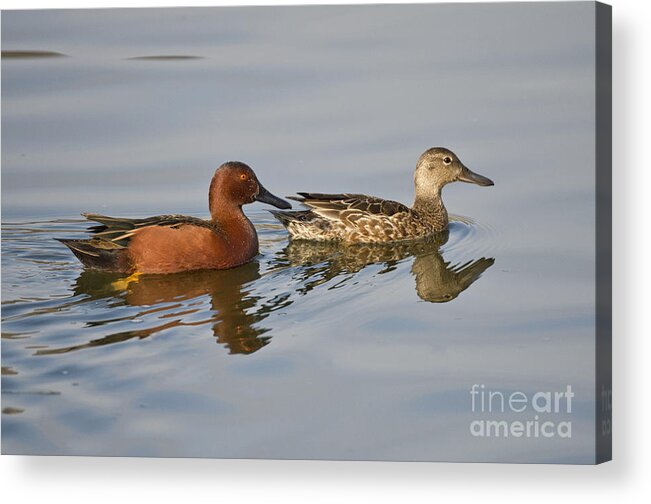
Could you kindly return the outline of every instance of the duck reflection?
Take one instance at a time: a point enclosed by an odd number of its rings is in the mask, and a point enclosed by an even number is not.
[[[396,269],[399,262],[413,256],[411,272],[415,278],[417,296],[424,301],[435,303],[443,303],[453,300],[473,283],[494,263],[494,259],[483,257],[460,264],[454,264],[445,260],[439,250],[447,241],[449,234],[445,231],[426,240],[387,244],[355,244],[345,245],[335,242],[320,242],[300,240],[294,240],[277,256],[277,266],[302,267],[297,274],[303,285],[297,291],[305,295],[316,287],[342,276],[341,282],[346,282],[348,278],[371,264],[384,264],[384,268],[378,274],[386,274]]]
[[[369,265],[383,265],[377,274],[391,274],[406,260],[412,260],[411,273],[415,280],[415,290],[420,299],[433,303],[445,303],[454,299],[467,289],[494,263],[494,259],[483,257],[461,263],[446,261],[439,250],[447,241],[449,233],[445,232],[425,241],[385,244],[359,244],[343,245],[339,243],[295,240],[274,255],[262,274],[257,260],[237,268],[225,270],[188,272],[164,275],[143,275],[130,282],[119,274],[90,270],[83,271],[74,284],[75,299],[69,304],[77,305],[100,299],[109,300],[108,308],[127,306],[142,307],[138,312],[85,323],[87,328],[125,327],[125,323],[146,321],[149,327],[116,332],[78,345],[36,350],[39,355],[58,354],[135,339],[144,339],[159,332],[177,327],[209,326],[217,343],[225,346],[230,354],[252,354],[267,345],[271,339],[270,328],[263,323],[271,313],[291,305],[296,295],[307,295],[319,286],[331,282],[331,287],[340,287],[357,282],[356,275]],[[206,310],[206,295],[211,308]],[[269,282],[276,287],[283,287],[268,289]]]
[[[162,323],[150,328],[120,332],[80,345],[62,348],[39,350],[38,354],[63,353],[86,348],[120,342],[135,338],[143,339],[163,330],[181,326],[196,326],[212,324],[212,332],[218,343],[224,345],[231,354],[251,354],[268,344],[271,337],[265,334],[271,329],[259,325],[271,312],[291,304],[288,293],[264,300],[253,293],[252,282],[260,278],[259,265],[256,261],[228,270],[202,271],[163,275],[143,275],[136,281],[123,285],[124,279],[117,274],[91,270],[84,270],[77,280],[74,289],[75,295],[85,294],[92,299],[114,298],[116,305],[142,306],[144,310],[128,317],[87,323],[87,326],[99,326],[122,320],[135,320],[159,312],[158,318]],[[210,296],[211,311],[207,317],[194,320],[195,316],[205,310],[196,299],[206,295]]]

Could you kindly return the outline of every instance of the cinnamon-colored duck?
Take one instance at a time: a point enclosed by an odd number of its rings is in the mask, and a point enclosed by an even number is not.
[[[101,223],[89,229],[95,236],[84,240],[60,239],[86,267],[130,274],[156,273],[163,274],[194,270],[231,268],[247,263],[258,254],[258,238],[254,226],[242,211],[242,205],[260,201],[282,209],[292,208],[288,202],[273,195],[262,186],[251,168],[242,162],[226,162],[217,169],[210,184],[209,197],[210,220],[181,215],[163,215],[141,219],[117,218],[94,214],[81,214],[89,220]]]

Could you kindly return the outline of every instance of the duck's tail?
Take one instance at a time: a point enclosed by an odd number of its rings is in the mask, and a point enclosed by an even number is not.
[[[329,221],[310,210],[294,211],[283,211],[269,210],[274,216],[278,220],[287,228],[291,239],[324,241],[337,240],[338,236],[332,232],[331,225]]]
[[[122,264],[122,257],[126,248],[108,240],[94,239],[79,240],[75,239],[56,239],[68,247],[84,266],[101,270],[120,271]]]
[[[304,223],[309,221],[316,217],[313,212],[309,210],[297,211],[290,211],[268,210],[272,215],[286,227],[287,227],[293,223]]]

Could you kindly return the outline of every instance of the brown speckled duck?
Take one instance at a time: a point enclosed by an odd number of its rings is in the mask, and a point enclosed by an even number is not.
[[[290,204],[267,191],[259,182],[253,170],[244,163],[235,161],[222,164],[216,171],[210,184],[209,197],[210,220],[181,215],[163,215],[141,219],[117,218],[94,214],[82,214],[89,220],[101,223],[89,230],[95,234],[92,238],[83,240],[60,239],[86,267],[136,275],[144,273],[173,273],[183,271],[210,269],[226,269],[245,264],[258,254],[258,240],[256,230],[242,210],[242,205],[260,201],[285,209],[291,208]]]
[[[345,194],[299,193],[300,197],[289,197],[309,207],[309,210],[288,212],[272,211],[274,215],[289,231],[291,238],[322,241],[340,241],[352,243],[377,243],[425,238],[445,230],[448,225],[448,214],[441,197],[441,191],[446,184],[457,181],[472,183],[482,186],[493,186],[493,181],[468,169],[451,150],[440,147],[427,149],[419,158],[414,175],[415,191],[415,201],[411,208],[398,202],[360,194]]]

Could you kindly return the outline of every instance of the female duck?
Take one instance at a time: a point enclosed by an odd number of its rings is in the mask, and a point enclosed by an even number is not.
[[[254,227],[242,210],[242,205],[259,201],[284,209],[292,208],[289,203],[271,194],[261,185],[252,169],[242,162],[226,162],[217,169],[210,184],[209,197],[210,220],[180,215],[164,215],[141,219],[115,218],[94,214],[82,214],[88,219],[102,224],[89,229],[95,236],[85,240],[61,240],[85,266],[124,273],[171,273],[183,271],[205,269],[226,269],[245,264],[258,254],[258,238]]]
[[[441,191],[446,184],[457,181],[473,183],[482,186],[493,186],[492,180],[468,170],[453,152],[445,148],[435,147],[424,152],[418,160],[414,176],[415,188],[415,201],[411,208],[397,202],[360,194],[341,194],[297,193],[302,197],[289,197],[309,207],[307,211],[284,212],[272,211],[274,215],[288,230],[292,238],[323,241],[334,240],[355,243],[379,243],[423,238],[445,230],[448,224],[448,214],[441,198]]]

